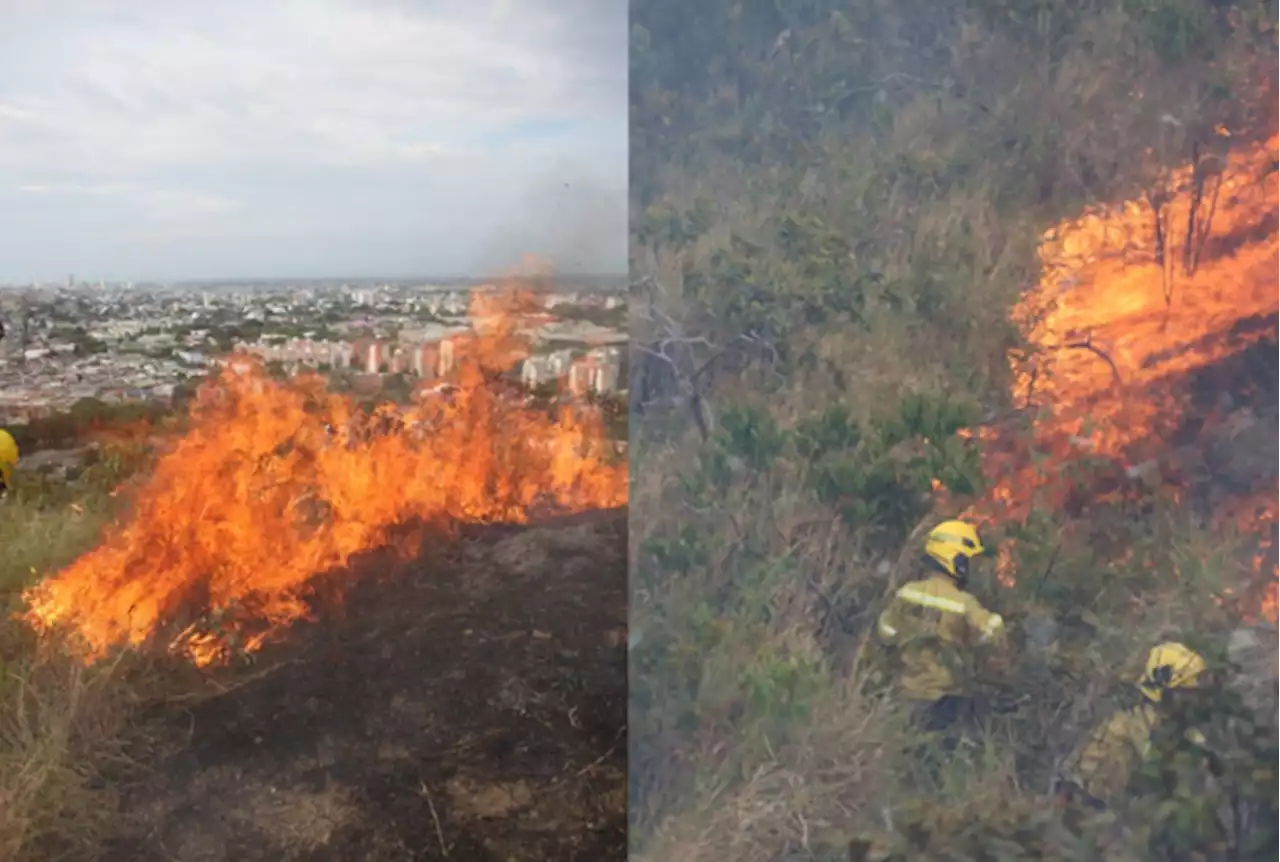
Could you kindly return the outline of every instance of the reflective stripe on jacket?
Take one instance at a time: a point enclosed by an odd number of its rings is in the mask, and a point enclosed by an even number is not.
[[[961,666],[967,664],[969,649],[981,643],[1000,643],[1004,637],[1004,623],[1000,615],[986,610],[975,597],[959,588],[948,576],[939,573],[899,588],[877,623],[877,636],[883,645],[898,650],[901,660],[899,679],[905,697],[916,700],[936,700],[946,695],[962,693]]]

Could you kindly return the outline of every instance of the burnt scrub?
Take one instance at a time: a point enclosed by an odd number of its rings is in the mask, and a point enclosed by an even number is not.
[[[352,566],[363,571],[340,599],[321,585],[314,591],[315,618],[268,645],[248,664],[209,675],[224,692],[153,706],[138,724],[138,751],[147,750],[149,763],[123,790],[120,834],[106,854],[112,860],[532,860],[603,860],[623,858],[626,832],[626,695],[625,510],[615,509],[524,527],[472,527],[411,563],[375,552]]]

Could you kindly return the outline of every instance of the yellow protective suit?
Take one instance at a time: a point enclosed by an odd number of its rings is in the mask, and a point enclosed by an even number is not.
[[[912,701],[936,701],[948,695],[960,695],[965,687],[965,668],[969,667],[971,650],[980,644],[1002,645],[1005,635],[1004,622],[1000,615],[989,611],[971,594],[962,590],[948,575],[937,573],[899,588],[877,622],[877,636],[882,645],[895,651],[899,660],[896,672],[903,695]]]
[[[1128,709],[1118,711],[1097,727],[1081,742],[1064,763],[1061,776],[1101,803],[1113,806],[1126,790],[1134,770],[1150,754],[1152,733],[1160,717],[1157,707],[1150,703],[1142,703]],[[1205,739],[1200,732],[1190,728],[1185,737],[1194,744],[1205,745]]]

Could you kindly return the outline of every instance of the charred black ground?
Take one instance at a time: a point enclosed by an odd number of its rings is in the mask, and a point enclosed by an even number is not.
[[[523,528],[497,527],[474,530],[439,547],[414,564],[388,567],[385,557],[365,560],[337,614],[330,610],[219,683],[230,687],[226,693],[158,708],[144,722],[156,753],[151,766],[125,793],[125,836],[110,852],[120,862],[254,860],[605,860],[626,858],[626,557],[625,512],[617,509]]]

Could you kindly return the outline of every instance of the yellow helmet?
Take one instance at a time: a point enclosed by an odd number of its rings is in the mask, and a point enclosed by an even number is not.
[[[945,572],[960,581],[966,580],[969,573],[969,562],[972,557],[982,554],[985,550],[977,531],[972,525],[958,520],[948,520],[934,527],[927,536],[925,546],[925,555],[941,566]]]
[[[17,443],[8,431],[0,429],[0,476],[6,486],[10,483],[13,469],[19,461],[19,449]]]
[[[1150,701],[1159,702],[1167,689],[1194,687],[1206,669],[1206,663],[1200,655],[1181,643],[1169,642],[1156,646],[1149,654],[1143,676],[1139,683],[1140,690]]]

